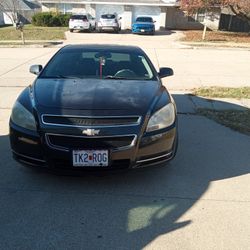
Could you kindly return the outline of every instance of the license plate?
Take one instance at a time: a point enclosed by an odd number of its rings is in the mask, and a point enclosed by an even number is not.
[[[143,29],[141,29],[141,32],[145,32],[145,30]]]
[[[72,154],[73,160],[73,166],[76,167],[82,167],[86,166],[93,167],[103,167],[108,166],[109,161],[109,157],[108,150],[73,150]]]

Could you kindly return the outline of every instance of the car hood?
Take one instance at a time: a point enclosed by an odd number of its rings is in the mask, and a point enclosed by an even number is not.
[[[156,98],[160,90],[160,83],[156,81],[119,80],[112,80],[108,79],[104,80],[98,79],[79,79],[74,80],[70,79],[37,79],[34,85],[34,91],[35,101],[37,105],[41,105],[50,108],[82,110],[130,110],[142,113],[146,113],[154,99]]]

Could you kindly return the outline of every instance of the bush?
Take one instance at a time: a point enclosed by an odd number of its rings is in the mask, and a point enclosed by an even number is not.
[[[34,15],[33,14],[32,20],[32,24],[36,26],[53,27],[64,27],[68,26],[69,18],[70,18],[70,14],[64,14],[49,12],[41,12]]]

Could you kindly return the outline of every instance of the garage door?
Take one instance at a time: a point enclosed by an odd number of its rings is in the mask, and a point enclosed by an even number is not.
[[[96,18],[98,21],[102,14],[112,14],[116,13],[119,17],[123,17],[124,9],[124,6],[120,5],[111,5],[97,4],[96,7]],[[124,27],[123,22],[123,18],[121,20],[121,28],[123,29]]]
[[[161,9],[159,7],[149,6],[133,6],[133,13],[132,15],[133,23],[137,17],[140,16],[150,16],[152,17],[155,22],[156,20],[155,26],[156,30],[159,30],[160,28],[160,19]]]

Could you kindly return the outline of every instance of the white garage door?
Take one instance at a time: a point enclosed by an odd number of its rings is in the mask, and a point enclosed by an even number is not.
[[[155,22],[156,20],[155,26],[156,30],[159,30],[160,28],[160,19],[161,9],[159,7],[151,6],[133,6],[133,13],[132,15],[133,23],[137,17],[140,16],[150,16],[152,17]]]
[[[97,4],[96,7],[96,19],[99,20],[99,18],[100,18],[102,14],[112,14],[116,13],[119,17],[123,17],[124,9],[124,6],[120,5],[111,5]],[[123,18],[121,20],[121,27],[123,30],[124,25],[123,24]]]
[[[8,12],[6,13],[8,14],[4,13],[3,16],[4,20],[4,24],[8,24],[9,25],[13,24],[12,19],[9,17],[12,16],[12,13]]]

